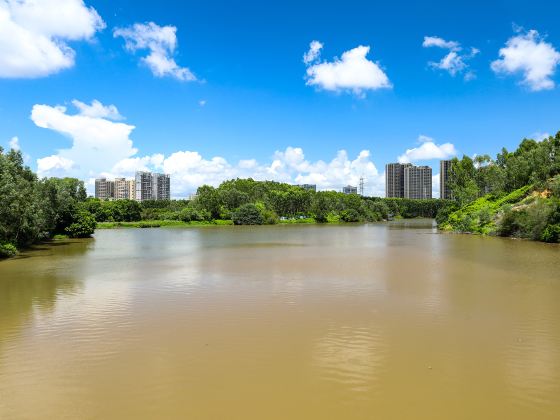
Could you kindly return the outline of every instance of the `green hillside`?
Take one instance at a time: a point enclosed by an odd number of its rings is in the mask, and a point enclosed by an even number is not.
[[[509,152],[504,148],[493,160],[489,155],[477,156],[473,159],[467,156],[452,161],[449,182],[455,205],[441,209],[436,218],[440,229],[450,231],[509,236],[549,242],[559,242],[560,238],[560,132],[541,141],[524,139],[515,151]]]

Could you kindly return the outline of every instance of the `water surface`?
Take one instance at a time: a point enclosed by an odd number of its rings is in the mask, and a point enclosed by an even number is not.
[[[49,418],[330,419],[560,419],[560,247],[533,242],[437,233],[429,221],[401,223],[334,226],[225,227],[221,228],[100,230],[92,240],[62,241],[25,253],[22,258],[0,262],[0,419]]]

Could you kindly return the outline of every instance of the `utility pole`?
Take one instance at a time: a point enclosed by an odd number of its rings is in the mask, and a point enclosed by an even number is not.
[[[362,196],[364,196],[364,177],[362,176],[360,177],[359,186],[359,194]]]

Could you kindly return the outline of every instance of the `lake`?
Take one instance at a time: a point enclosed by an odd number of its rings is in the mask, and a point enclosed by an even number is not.
[[[245,227],[98,230],[94,239],[60,241],[38,247],[16,259],[0,262],[0,419],[114,419],[133,418],[242,419],[560,419],[560,247],[528,241],[438,233],[429,219],[364,225],[300,225]]]

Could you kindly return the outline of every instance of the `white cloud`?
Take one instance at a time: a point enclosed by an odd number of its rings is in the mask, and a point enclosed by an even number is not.
[[[7,78],[32,78],[43,77],[74,66],[75,52],[68,44],[69,41],[90,40],[97,31],[104,28],[105,24],[94,8],[86,6],[82,0],[0,0],[0,77]]]
[[[38,174],[40,177],[47,176],[60,176],[62,177],[67,176],[70,171],[75,167],[75,163],[71,160],[58,155],[52,155],[44,158],[37,159]]]
[[[550,89],[554,88],[555,84],[552,78],[555,72],[557,66],[560,62],[560,53],[556,50],[552,44],[545,42],[536,30],[531,30],[526,33],[521,33],[512,37],[506,42],[506,46],[499,50],[499,54],[500,58],[491,63],[491,67],[494,72],[500,74],[508,74],[523,73],[523,78],[522,83],[528,86],[530,90],[535,91]]]
[[[124,37],[126,49],[132,52],[140,50],[148,50],[149,54],[141,59],[143,63],[147,65],[155,76],[159,77],[170,76],[182,81],[193,81],[197,80],[196,76],[186,67],[180,67],[175,61],[173,57],[177,46],[176,26],[160,26],[152,22],[144,24],[137,23],[130,27],[122,28],[116,28],[113,33],[114,37]]]
[[[439,37],[425,36],[422,46],[425,47],[436,47],[448,49],[453,50],[460,49],[460,44],[455,41],[447,41]]]
[[[200,100],[199,102],[199,106],[202,107],[204,107],[207,103],[207,101],[205,100]]]
[[[119,120],[123,119],[115,105],[110,105],[106,106],[97,100],[93,100],[90,105],[89,105],[78,100],[73,100],[72,103],[79,111],[79,115],[95,118],[104,118],[114,120]]]
[[[10,149],[12,149],[16,151],[18,151],[22,148],[20,148],[19,139],[17,136],[15,136],[11,138],[8,144],[9,144]]]
[[[432,176],[432,198],[440,198],[440,175],[439,173]]]
[[[137,150],[133,148],[132,141],[129,137],[135,127],[127,124],[111,121],[100,116],[91,116],[80,114],[69,115],[65,107],[60,106],[38,105],[33,106],[31,117],[32,121],[39,127],[55,131],[68,137],[72,140],[71,148],[59,150],[57,154],[38,160],[38,172],[40,176],[53,176],[61,170],[67,171],[67,175],[81,177],[81,178],[95,176],[124,159],[131,157],[136,154]]]
[[[219,156],[204,158],[199,152],[186,150],[177,151],[166,156],[160,153],[140,156],[129,137],[135,126],[109,120],[107,116],[90,116],[79,113],[71,115],[63,106],[34,105],[31,117],[37,126],[55,131],[70,138],[73,143],[70,148],[60,150],[55,154],[37,159],[38,175],[43,176],[73,176],[88,180],[88,189],[92,194],[93,178],[100,176],[115,177],[119,176],[132,177],[137,170],[148,170],[169,173],[172,180],[172,196],[185,198],[202,184],[218,185],[225,180],[238,177],[243,178],[251,177],[258,180],[275,180],[294,184],[313,183],[320,189],[340,189],[347,184],[358,185],[361,176],[366,178],[366,194],[384,195],[384,177],[377,170],[367,150],[361,152],[352,160],[344,150],[340,150],[332,160],[327,162],[321,160],[313,161],[306,159],[303,150],[297,147],[290,147],[274,153],[269,161],[260,162],[251,158],[232,163]],[[100,104],[99,109],[111,108]]]
[[[464,79],[467,81],[475,78],[475,72],[468,70],[469,67],[467,62],[479,53],[479,50],[475,48],[471,48],[469,52],[465,53],[461,53],[463,49],[458,41],[447,41],[439,37],[429,36],[425,36],[422,45],[424,48],[435,47],[450,50],[440,61],[434,62],[429,62],[430,67],[441,70],[446,71],[453,76],[464,72]]]
[[[454,145],[450,143],[445,143],[438,146],[433,139],[429,137],[421,135],[418,140],[422,144],[418,147],[406,150],[406,152],[398,157],[398,162],[403,163],[408,163],[417,161],[437,159],[447,159],[457,155],[457,151]]]
[[[317,60],[320,56],[320,52],[324,45],[320,42],[315,40],[310,43],[310,44],[308,52],[305,53],[303,57],[303,61],[305,64],[309,64]]]
[[[433,142],[434,142],[434,139],[428,136],[424,135],[420,134],[422,135],[419,135],[418,140],[417,138],[418,143]]]
[[[304,57],[304,61],[307,65],[306,78],[307,80],[306,85],[316,86],[329,91],[350,91],[359,96],[363,96],[365,90],[375,90],[383,88],[391,88],[392,86],[387,76],[378,63],[368,60],[367,56],[370,50],[370,46],[359,46],[343,53],[340,59],[336,58],[331,62],[317,62],[322,45],[317,40],[311,43],[310,49]]]
[[[550,134],[547,132],[534,132],[530,137],[530,138],[535,140],[538,142],[540,142],[550,137]]]

